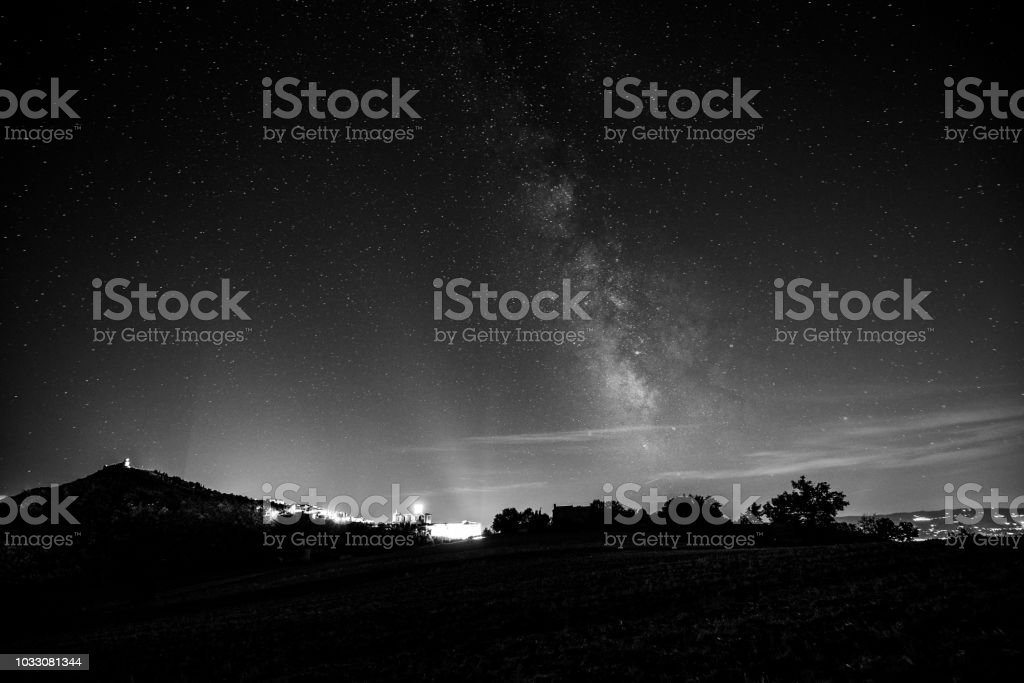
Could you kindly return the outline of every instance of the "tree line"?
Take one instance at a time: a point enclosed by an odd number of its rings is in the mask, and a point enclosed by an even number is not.
[[[909,541],[918,536],[918,529],[910,522],[895,523],[891,518],[875,515],[865,516],[855,525],[836,521],[837,515],[850,504],[843,491],[834,490],[827,481],[814,482],[802,476],[791,482],[791,490],[783,492],[763,504],[753,503],[738,519],[737,525],[767,525],[774,528],[784,528],[815,537],[841,540],[846,538],[871,539],[901,542]],[[670,509],[685,518],[693,517],[693,525],[713,525],[718,527],[734,524],[726,519],[720,503],[714,497],[696,494],[667,500],[657,515],[663,518],[657,522],[664,525],[670,521]],[[552,528],[552,517],[540,511],[527,508],[522,512],[511,506],[496,514],[491,525],[492,533],[502,535],[545,532]],[[595,499],[589,506],[591,510],[590,526],[598,526],[609,517],[632,513],[616,500],[608,503]],[[639,511],[639,524],[654,522],[646,511]],[[705,511],[703,515],[689,514],[698,510]],[[689,508],[684,515],[678,511],[683,507]],[[611,515],[605,514],[609,506]],[[713,523],[708,517],[715,518]]]

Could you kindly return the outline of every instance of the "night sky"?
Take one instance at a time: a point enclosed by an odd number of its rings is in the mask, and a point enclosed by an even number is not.
[[[502,508],[586,502],[603,495],[602,483],[636,482],[663,492],[728,493],[737,481],[746,495],[775,495],[802,473],[845,490],[854,513],[942,508],[945,482],[975,482],[1014,495],[1024,494],[1021,269],[1024,141],[945,141],[943,127],[1024,126],[1018,118],[943,119],[943,78],[973,76],[1015,91],[1024,87],[1014,26],[1000,12],[963,6],[954,14],[889,8],[728,3],[685,4],[672,15],[634,3],[371,3],[118,7],[105,10],[1,10],[0,88],[20,93],[58,78],[80,120],[7,118],[0,126],[73,128],[73,139],[47,143],[0,139],[4,305],[0,493],[71,480],[123,458],[225,491],[260,497],[262,483],[294,482],[327,495],[419,494],[436,520],[489,520]],[[801,277],[871,294],[912,281],[933,321],[775,321],[773,280]],[[160,290],[217,290],[228,277],[251,321],[93,321],[92,279],[124,278]],[[603,79],[628,76],[701,93],[742,81],[762,119],[603,119]],[[587,321],[433,320],[434,279],[464,278],[499,291],[586,290]],[[399,78],[420,118],[263,119],[262,80],[289,77],[361,93]],[[92,331],[175,327],[243,333],[244,341],[215,344],[94,343]],[[434,331],[495,328],[582,332],[581,343],[438,344]],[[923,331],[927,340],[911,343],[774,343],[774,329]],[[609,142],[604,130],[687,126],[753,130],[754,140]],[[264,127],[405,129],[414,139],[383,141],[264,141]]]

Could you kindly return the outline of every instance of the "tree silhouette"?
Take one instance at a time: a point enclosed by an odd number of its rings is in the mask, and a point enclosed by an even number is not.
[[[594,499],[590,504],[592,515],[592,519],[595,526],[600,526],[606,519],[611,520],[631,519],[639,514],[641,520],[648,516],[644,510],[636,511],[628,508],[618,501],[614,500],[605,502],[599,499]]]
[[[515,508],[506,508],[499,513],[496,514],[491,525],[496,534],[505,534],[516,533],[520,527],[521,513]]]
[[[496,515],[492,523],[492,527],[495,533],[504,534],[510,534],[524,531],[533,533],[545,530],[549,527],[551,521],[550,516],[540,511],[535,511],[531,508],[527,508],[521,512],[514,508],[506,508]]]
[[[898,530],[897,526],[889,517],[879,517],[875,515],[863,516],[858,526],[863,533],[881,540],[890,540],[895,538]]]
[[[550,516],[540,511],[534,511],[529,507],[523,512],[521,526],[531,533],[540,532],[546,530],[550,525]]]
[[[669,499],[663,505],[660,512],[661,517],[666,520],[672,521],[672,511],[676,518],[687,519],[699,523],[709,522],[713,519],[721,519],[725,517],[719,500],[710,496],[685,494],[685,495]]]
[[[758,508],[757,513],[766,517],[774,523],[792,524],[805,527],[827,527],[834,524],[836,515],[850,504],[842,491],[833,491],[827,482],[814,483],[802,475],[797,481],[791,481],[793,490],[776,496],[763,506]],[[754,516],[756,504],[751,506],[750,514]]]
[[[911,540],[919,535],[918,529],[910,522],[902,522],[897,525],[891,518],[872,515],[870,516],[863,516],[858,526],[861,532],[880,540],[906,542]]]
[[[905,542],[909,541],[919,536],[919,530],[910,522],[903,521],[899,523],[895,540]]]

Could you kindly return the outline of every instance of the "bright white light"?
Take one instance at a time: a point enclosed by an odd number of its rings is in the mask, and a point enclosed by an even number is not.
[[[444,540],[464,540],[476,537],[481,536],[483,532],[482,524],[478,522],[472,522],[464,521],[460,523],[441,523],[433,524],[428,527],[432,537]]]
[[[414,515],[418,516],[423,513],[423,503],[417,503],[413,505],[413,511]]]

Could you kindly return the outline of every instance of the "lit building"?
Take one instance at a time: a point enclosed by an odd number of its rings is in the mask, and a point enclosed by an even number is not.
[[[411,513],[400,513],[396,511],[393,513],[392,522],[396,524],[423,525],[430,525],[432,522],[430,513],[423,513],[422,511]]]

